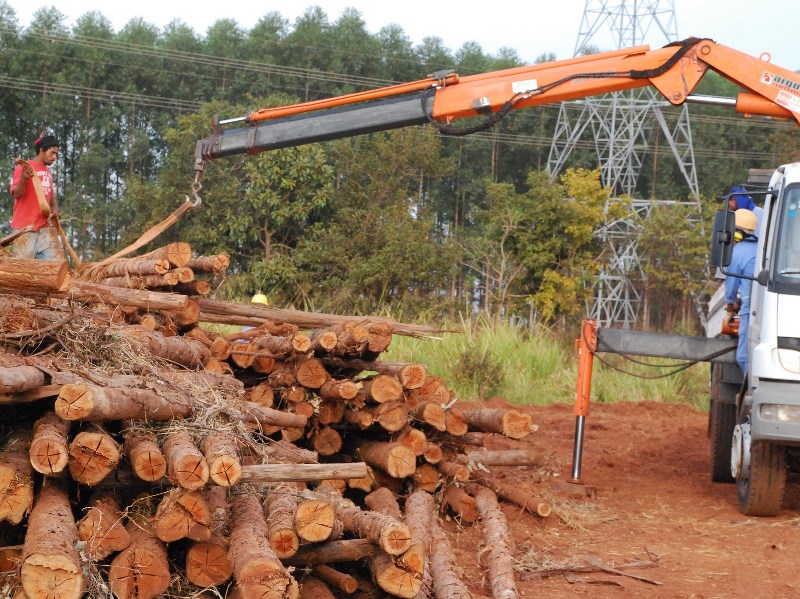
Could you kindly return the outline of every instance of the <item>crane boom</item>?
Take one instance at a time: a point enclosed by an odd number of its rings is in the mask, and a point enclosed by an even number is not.
[[[743,89],[734,103],[738,112],[793,120],[800,125],[800,74],[772,64],[764,56],[757,58],[707,39],[690,38],[655,50],[642,46],[462,77],[452,72],[438,72],[426,79],[328,99],[253,112],[247,116],[216,123],[212,135],[197,142],[195,154],[198,181],[206,160],[240,154],[247,154],[432,122],[445,135],[463,135],[486,129],[494,125],[511,110],[653,85],[674,106],[692,100],[691,93],[709,69],[718,73]],[[480,124],[465,128],[452,127],[453,120],[485,116]],[[240,127],[224,129],[222,124],[245,123]]]

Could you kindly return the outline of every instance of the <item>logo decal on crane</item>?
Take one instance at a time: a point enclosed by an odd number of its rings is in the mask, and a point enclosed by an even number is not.
[[[760,82],[775,88],[779,90],[778,94],[774,101],[777,104],[793,112],[800,113],[800,83],[773,73],[766,71],[760,76]]]

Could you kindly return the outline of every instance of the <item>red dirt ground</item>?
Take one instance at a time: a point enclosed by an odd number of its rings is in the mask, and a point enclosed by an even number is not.
[[[735,485],[710,482],[709,442],[706,436],[707,415],[683,405],[647,402],[593,405],[588,416],[582,479],[597,488],[595,498],[575,498],[557,490],[553,482],[570,478],[574,421],[571,405],[526,408],[540,429],[519,442],[491,436],[496,448],[534,447],[542,451],[542,467],[492,467],[493,474],[552,501],[555,512],[547,519],[538,519],[502,502],[515,543],[514,557],[518,560],[518,588],[521,597],[664,598],[677,599],[746,598],[751,599],[800,597],[800,497],[797,480],[790,477],[784,509],[774,518],[747,518],[738,511]],[[482,582],[484,568],[475,564],[482,543],[480,523],[449,535],[474,598],[492,596]],[[535,577],[535,570],[586,566],[585,553],[615,568],[638,561],[647,564],[623,569],[628,574],[643,577],[653,582],[600,572]],[[453,520],[446,525],[451,533],[460,528]],[[518,408],[495,400],[492,405]]]

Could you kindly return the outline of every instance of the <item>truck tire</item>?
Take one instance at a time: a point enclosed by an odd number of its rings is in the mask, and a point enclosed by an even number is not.
[[[755,441],[751,443],[749,473],[737,479],[737,488],[741,511],[744,515],[764,517],[775,516],[782,508],[787,472],[786,447],[766,441]]]
[[[714,363],[711,366],[711,403],[709,413],[709,435],[711,442],[711,478],[712,482],[731,483],[735,480],[731,473],[731,441],[736,422],[736,386],[731,384],[722,382],[722,365]]]

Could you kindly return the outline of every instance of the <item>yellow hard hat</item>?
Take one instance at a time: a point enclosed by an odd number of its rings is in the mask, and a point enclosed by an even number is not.
[[[268,298],[262,293],[258,292],[252,297],[251,302],[252,303],[262,304],[263,305],[268,306],[269,304]]]
[[[757,219],[755,214],[750,210],[741,208],[735,211],[735,224],[736,228],[741,229],[746,233],[753,234],[757,226]]]

